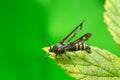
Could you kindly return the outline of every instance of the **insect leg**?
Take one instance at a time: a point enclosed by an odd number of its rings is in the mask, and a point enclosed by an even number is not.
[[[71,60],[71,57],[66,54],[66,53],[65,51],[65,56],[69,57],[67,58]]]

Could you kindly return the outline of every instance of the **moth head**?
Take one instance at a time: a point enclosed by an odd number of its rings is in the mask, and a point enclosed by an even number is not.
[[[49,52],[53,52],[53,50],[51,46],[49,46],[50,48],[49,47]]]

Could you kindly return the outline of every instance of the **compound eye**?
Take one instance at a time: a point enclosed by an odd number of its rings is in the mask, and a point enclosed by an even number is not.
[[[49,48],[49,52],[52,52],[52,48]]]

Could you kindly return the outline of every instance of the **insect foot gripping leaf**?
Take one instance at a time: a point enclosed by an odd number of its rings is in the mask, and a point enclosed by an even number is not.
[[[77,80],[120,80],[120,59],[116,56],[112,54],[106,50],[102,50],[96,47],[91,47],[92,53],[90,54],[86,53],[88,52],[83,51],[67,52],[65,53],[67,54],[64,54],[56,56],[55,55],[54,53],[50,53],[50,56],[49,57],[53,59],[57,59],[57,64],[62,67],[62,68],[66,70],[66,71],[70,76],[75,78]],[[48,48],[44,48],[42,49],[46,51],[47,52],[48,52]]]
[[[120,0],[106,0],[105,6],[105,10],[106,10],[104,14],[104,18],[107,25],[108,25],[108,29],[111,33],[114,39],[118,45],[120,49]]]

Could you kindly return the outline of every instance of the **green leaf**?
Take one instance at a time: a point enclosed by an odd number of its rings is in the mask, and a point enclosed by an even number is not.
[[[105,21],[108,26],[108,29],[111,33],[113,37],[113,38],[120,47],[120,0],[106,0],[105,7],[106,12],[104,13],[104,17]]]
[[[116,56],[112,54],[106,50],[102,50],[96,47],[91,47],[92,53],[90,54],[86,53],[88,52],[83,51],[67,52],[65,53],[67,54],[63,54],[60,56],[55,56],[55,54],[54,53],[50,53],[50,56],[48,56],[52,59],[55,59],[57,64],[62,67],[62,68],[66,70],[67,74],[68,74],[72,77],[73,77],[77,80],[120,80],[120,59]],[[48,54],[48,48],[43,48],[44,49]]]

